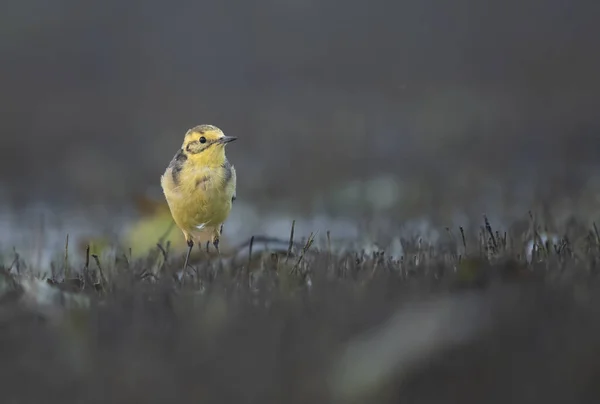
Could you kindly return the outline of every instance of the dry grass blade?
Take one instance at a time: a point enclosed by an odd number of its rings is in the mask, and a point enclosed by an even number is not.
[[[593,223],[593,227],[596,239],[596,245],[600,250],[600,234],[597,227],[595,220]]]
[[[159,239],[158,243],[161,244],[163,244],[165,239],[171,231],[175,225],[175,223],[176,222],[172,221],[165,232],[163,233]]]
[[[84,270],[87,271],[89,268],[90,251],[90,247],[89,243],[86,247],[86,254]]]
[[[165,262],[166,263],[168,259],[168,253],[166,249],[160,244],[162,243],[156,243],[157,247],[161,252],[164,260],[163,267]],[[167,245],[167,249],[170,243],[168,241]]]
[[[288,248],[287,252],[286,257],[285,263],[287,264],[289,258],[292,252],[292,250],[294,242],[294,234],[295,224],[295,220],[293,220],[292,223]]]
[[[485,228],[489,235],[492,242],[493,248],[494,248],[494,252],[496,252],[498,247],[497,241],[495,237],[492,229],[488,219],[486,215],[483,216],[485,224]]]
[[[245,273],[246,279],[249,279],[249,277],[252,261],[252,257],[254,242],[254,236],[252,236],[249,243],[249,250],[247,267]]]
[[[18,252],[17,253],[16,248],[13,247],[14,258],[11,264],[8,269],[9,273],[14,267],[18,275],[20,272],[20,264],[19,266],[20,260],[20,256]]]
[[[290,271],[290,273],[296,273],[299,269],[301,263],[305,255],[312,245],[314,241],[315,237],[315,234],[311,232],[308,238],[306,243],[303,248],[301,253],[297,261]]]
[[[69,258],[68,250],[69,244],[69,234],[67,234],[66,237],[64,252],[64,259],[63,266],[64,276],[66,280],[70,277]]]
[[[100,277],[103,284],[103,285],[107,285],[108,284],[107,279],[104,274],[102,267],[100,263],[99,257],[95,254],[94,255],[93,253],[92,258],[94,258],[96,264],[99,272],[100,273]]]
[[[463,247],[464,247],[465,255],[467,252],[467,246],[465,234],[464,229],[461,225],[460,227],[459,227],[462,239]]]

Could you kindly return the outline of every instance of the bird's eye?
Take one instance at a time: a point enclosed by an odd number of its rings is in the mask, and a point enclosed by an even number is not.
[[[203,144],[206,143],[206,139],[203,135],[201,138],[200,136],[199,142]]]

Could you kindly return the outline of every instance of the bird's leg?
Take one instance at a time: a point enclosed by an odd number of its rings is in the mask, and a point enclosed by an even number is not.
[[[219,245],[220,239],[220,235],[221,231],[219,228],[215,228],[213,232],[212,241],[212,243],[216,250],[218,255],[220,255]],[[222,230],[222,226],[221,224],[221,228]]]
[[[182,271],[182,275],[181,280],[183,280],[183,278],[187,269],[190,255],[194,244],[193,240],[191,238],[187,240],[188,250],[185,261],[184,266]]]

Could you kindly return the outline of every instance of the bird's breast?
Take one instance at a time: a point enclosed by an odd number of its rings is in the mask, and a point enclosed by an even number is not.
[[[175,221],[183,228],[193,229],[200,225],[210,227],[219,225],[225,221],[231,209],[231,200],[232,190],[224,184],[223,177],[225,173],[219,168],[184,169],[179,173],[179,181],[176,185],[167,173],[163,176],[163,189]]]

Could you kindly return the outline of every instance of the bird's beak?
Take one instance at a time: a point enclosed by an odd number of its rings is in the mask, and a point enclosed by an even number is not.
[[[224,136],[219,139],[219,141],[220,143],[225,144],[237,140],[237,137],[228,136]]]

